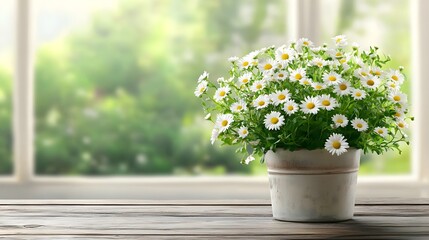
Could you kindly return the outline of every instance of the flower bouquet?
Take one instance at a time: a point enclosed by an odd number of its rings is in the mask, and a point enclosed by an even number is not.
[[[303,149],[311,150],[324,149],[334,155],[340,155],[347,152],[349,148],[361,149],[365,152],[373,152],[380,154],[390,149],[398,149],[401,142],[409,143],[404,130],[408,127],[406,115],[408,111],[407,96],[400,89],[405,79],[402,66],[398,69],[384,69],[383,66],[390,61],[390,57],[381,55],[376,47],[371,47],[367,50],[361,50],[357,44],[348,47],[346,36],[341,35],[333,38],[334,46],[329,48],[326,44],[317,47],[309,40],[305,38],[277,48],[273,46],[254,51],[240,58],[236,57],[228,58],[232,65],[229,71],[230,77],[226,78],[221,77],[214,81],[209,79],[209,75],[206,71],[199,77],[195,95],[202,99],[202,103],[207,119],[215,122],[211,138],[212,144],[219,138],[224,144],[241,146],[236,151],[243,154],[243,163],[248,163],[253,160],[255,155],[263,155],[270,150],[281,149],[292,151]]]

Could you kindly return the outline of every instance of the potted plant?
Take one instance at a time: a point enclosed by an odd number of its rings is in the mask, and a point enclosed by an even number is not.
[[[409,143],[404,131],[407,127],[407,96],[399,90],[404,81],[403,68],[395,69],[382,69],[391,58],[379,54],[377,47],[371,47],[367,50],[362,50],[355,44],[348,46],[346,37],[341,35],[333,38],[334,44],[330,48],[326,45],[315,47],[311,41],[305,38],[277,48],[273,46],[254,51],[240,58],[232,56],[229,60],[232,64],[229,78],[219,78],[215,81],[209,80],[209,75],[206,71],[199,77],[195,95],[202,99],[202,105],[206,114],[206,118],[214,123],[211,139],[212,144],[219,138],[226,145],[239,145],[237,152],[243,154],[242,162],[247,164],[259,155],[267,164],[270,183],[274,219],[293,221],[338,221],[350,219],[353,215],[357,174],[359,166],[360,152],[373,152],[380,154],[391,149],[398,149],[401,142]]]

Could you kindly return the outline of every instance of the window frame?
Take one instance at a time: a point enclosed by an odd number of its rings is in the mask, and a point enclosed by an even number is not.
[[[268,179],[264,177],[248,177],[234,176],[212,177],[176,177],[172,176],[164,177],[133,176],[127,177],[63,177],[48,177],[35,175],[34,162],[34,56],[32,26],[32,0],[17,0],[16,5],[17,30],[16,37],[16,60],[14,82],[13,114],[14,154],[14,171],[13,176],[0,178],[0,198],[117,198],[158,199],[269,199],[269,193]],[[398,196],[406,194],[410,196],[429,196],[429,161],[425,157],[425,149],[429,149],[429,128],[424,123],[429,121],[429,108],[425,108],[421,102],[425,93],[429,91],[429,82],[422,81],[422,76],[429,76],[429,68],[424,68],[423,63],[429,63],[429,46],[423,43],[429,42],[429,29],[425,28],[423,23],[428,22],[429,17],[424,13],[424,9],[429,9],[429,2],[422,0],[411,0],[412,20],[412,60],[413,74],[412,99],[413,103],[412,114],[417,118],[413,124],[412,155],[412,174],[402,176],[390,176],[360,177],[358,181],[358,195],[385,196]],[[317,27],[319,12],[319,0],[289,0],[288,7],[288,21],[292,39],[305,36],[317,42],[320,33]]]

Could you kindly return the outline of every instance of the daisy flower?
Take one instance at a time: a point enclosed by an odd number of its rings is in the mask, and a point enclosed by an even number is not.
[[[398,119],[396,122],[396,124],[399,128],[403,130],[403,129],[407,129],[408,128],[408,124],[402,119]]]
[[[337,94],[342,96],[350,94],[351,91],[353,90],[350,83],[347,81],[343,81],[336,85],[333,92],[337,93]]]
[[[343,135],[334,133],[326,140],[325,144],[325,148],[327,151],[333,155],[335,154],[338,156],[346,152],[349,147],[348,142],[347,144],[347,139],[345,139]]]
[[[383,127],[376,127],[374,130],[374,132],[383,137],[384,139],[387,136],[388,132],[387,128]]]
[[[365,131],[368,129],[368,125],[367,122],[362,119],[358,118],[356,118],[351,122],[353,127],[353,128],[360,132]]]
[[[307,96],[301,103],[300,107],[301,111],[302,111],[307,114],[317,114],[321,106],[321,104],[318,98],[319,97],[311,97]]]
[[[371,89],[374,89],[378,87],[380,83],[380,79],[379,78],[375,76],[370,75],[361,79],[361,82],[363,86]]]
[[[287,64],[295,58],[295,50],[288,48],[289,49],[282,48],[278,48],[276,51],[275,55],[275,59],[278,61],[284,63],[282,64]]]
[[[334,41],[336,46],[339,47],[345,47],[347,44],[347,40],[345,35],[340,35],[336,36],[332,38]]]
[[[238,64],[239,68],[244,69],[248,69],[252,64],[254,60],[253,57],[249,56],[246,56],[242,58],[238,61]]]
[[[231,105],[230,110],[233,112],[238,112],[245,111],[247,108],[246,104],[243,100],[239,100],[241,101],[236,102]]]
[[[249,134],[248,129],[248,128],[243,126],[239,128],[238,133],[240,138],[244,138]]]
[[[338,106],[338,104],[335,98],[333,98],[329,95],[324,94],[319,97],[319,100],[321,104],[320,107],[329,111],[334,109],[334,108]]]
[[[332,117],[332,121],[333,121],[335,126],[338,127],[343,127],[347,126],[348,122],[348,121],[347,117],[341,114],[337,114]]]
[[[288,75],[289,74],[285,71],[280,71],[276,73],[275,72],[274,78],[275,76],[275,79],[279,81],[283,81],[287,79]]]
[[[272,102],[277,106],[282,103],[286,102],[290,98],[290,94],[288,90],[286,89],[285,89],[281,91],[276,91],[276,92],[270,95],[271,99]]]
[[[233,57],[229,57],[228,60],[229,62],[233,63],[239,60],[240,59],[236,56],[231,56]]]
[[[270,113],[265,115],[265,119],[264,121],[265,127],[269,130],[279,130],[282,125],[284,125],[284,118],[281,114],[280,112],[273,111]]]
[[[360,100],[365,98],[366,96],[366,92],[364,90],[358,89],[353,89],[352,94],[353,98],[356,100]]]
[[[244,85],[250,82],[252,75],[251,73],[248,73],[244,74],[238,78],[238,80],[240,84],[240,85]]]
[[[404,77],[402,73],[398,70],[391,70],[386,73],[386,78],[391,81],[396,83],[397,85],[401,85],[404,81]]]
[[[406,95],[403,93],[397,90],[392,92],[389,95],[390,100],[393,102],[397,103],[402,104],[407,102],[407,95]]]
[[[212,132],[210,140],[212,145],[214,144],[220,133],[219,129],[216,127],[212,130]]]
[[[322,83],[317,82],[313,82],[312,85],[313,89],[317,90],[321,90],[326,89],[326,85]]]
[[[386,85],[390,90],[395,91],[393,90],[398,90],[400,89],[400,85],[393,81],[388,81],[386,84]]]
[[[296,102],[292,100],[289,100],[284,103],[284,111],[285,111],[288,116],[289,114],[289,116],[293,114],[299,110],[299,108]]]
[[[221,114],[217,116],[216,124],[216,128],[220,130],[219,131],[220,133],[224,132],[229,128],[231,124],[234,120],[233,119],[233,115],[231,114]]]
[[[360,69],[356,69],[354,72],[354,76],[355,76],[361,79],[366,77],[370,75],[369,70],[365,68],[358,68]]]
[[[218,102],[222,100],[226,97],[230,90],[230,88],[228,87],[221,87],[217,89],[214,96],[214,100]]]
[[[196,88],[194,92],[194,93],[196,97],[200,97],[207,89],[208,82],[204,80],[200,82]]]
[[[312,83],[311,79],[307,78],[303,78],[298,82],[302,85],[311,85]]]
[[[321,58],[318,57],[314,58],[311,62],[311,64],[320,68],[321,68],[326,65],[326,61]]]
[[[313,46],[313,42],[306,38],[301,38],[297,41],[296,45],[298,46],[296,47],[300,49],[305,46],[306,47],[311,47]]]
[[[323,79],[326,84],[328,85],[332,85],[337,84],[342,81],[342,79],[340,75],[334,72],[329,72],[331,73],[326,73],[323,75]]]
[[[277,68],[278,64],[275,60],[271,59],[268,59],[264,61],[260,64],[260,69],[265,72],[268,72],[273,71]]]
[[[381,76],[383,72],[382,72],[381,68],[377,67],[371,67],[369,72],[373,75],[379,77]]]
[[[256,109],[260,109],[264,108],[269,105],[270,99],[268,95],[262,95],[260,96],[253,101],[253,105]]]
[[[403,119],[405,115],[405,113],[402,109],[396,108],[395,107],[396,113],[395,111],[394,117],[397,119]]]
[[[250,89],[252,90],[250,91],[257,92],[265,88],[266,85],[265,81],[261,80],[257,81],[255,81],[252,85]]]
[[[208,80],[207,79],[209,76],[209,72],[208,74],[205,70],[203,73],[203,74],[200,75],[198,79],[198,83],[199,83],[204,80]]]
[[[299,68],[297,69],[292,71],[290,75],[290,79],[292,82],[299,81],[304,78],[306,77],[306,73],[305,69],[301,68]]]

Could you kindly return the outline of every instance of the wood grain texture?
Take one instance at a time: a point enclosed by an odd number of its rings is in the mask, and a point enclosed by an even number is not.
[[[206,201],[176,202],[172,201],[164,202],[124,201],[69,201],[54,200],[44,201],[15,201],[9,200],[0,202],[0,239],[128,239],[281,239],[324,239],[328,238],[343,239],[429,239],[429,201],[425,199],[389,200],[384,201],[378,200],[369,200],[359,201],[355,208],[355,217],[351,220],[338,223],[303,223],[281,222],[272,219],[271,207],[267,202],[255,201],[244,202]]]

